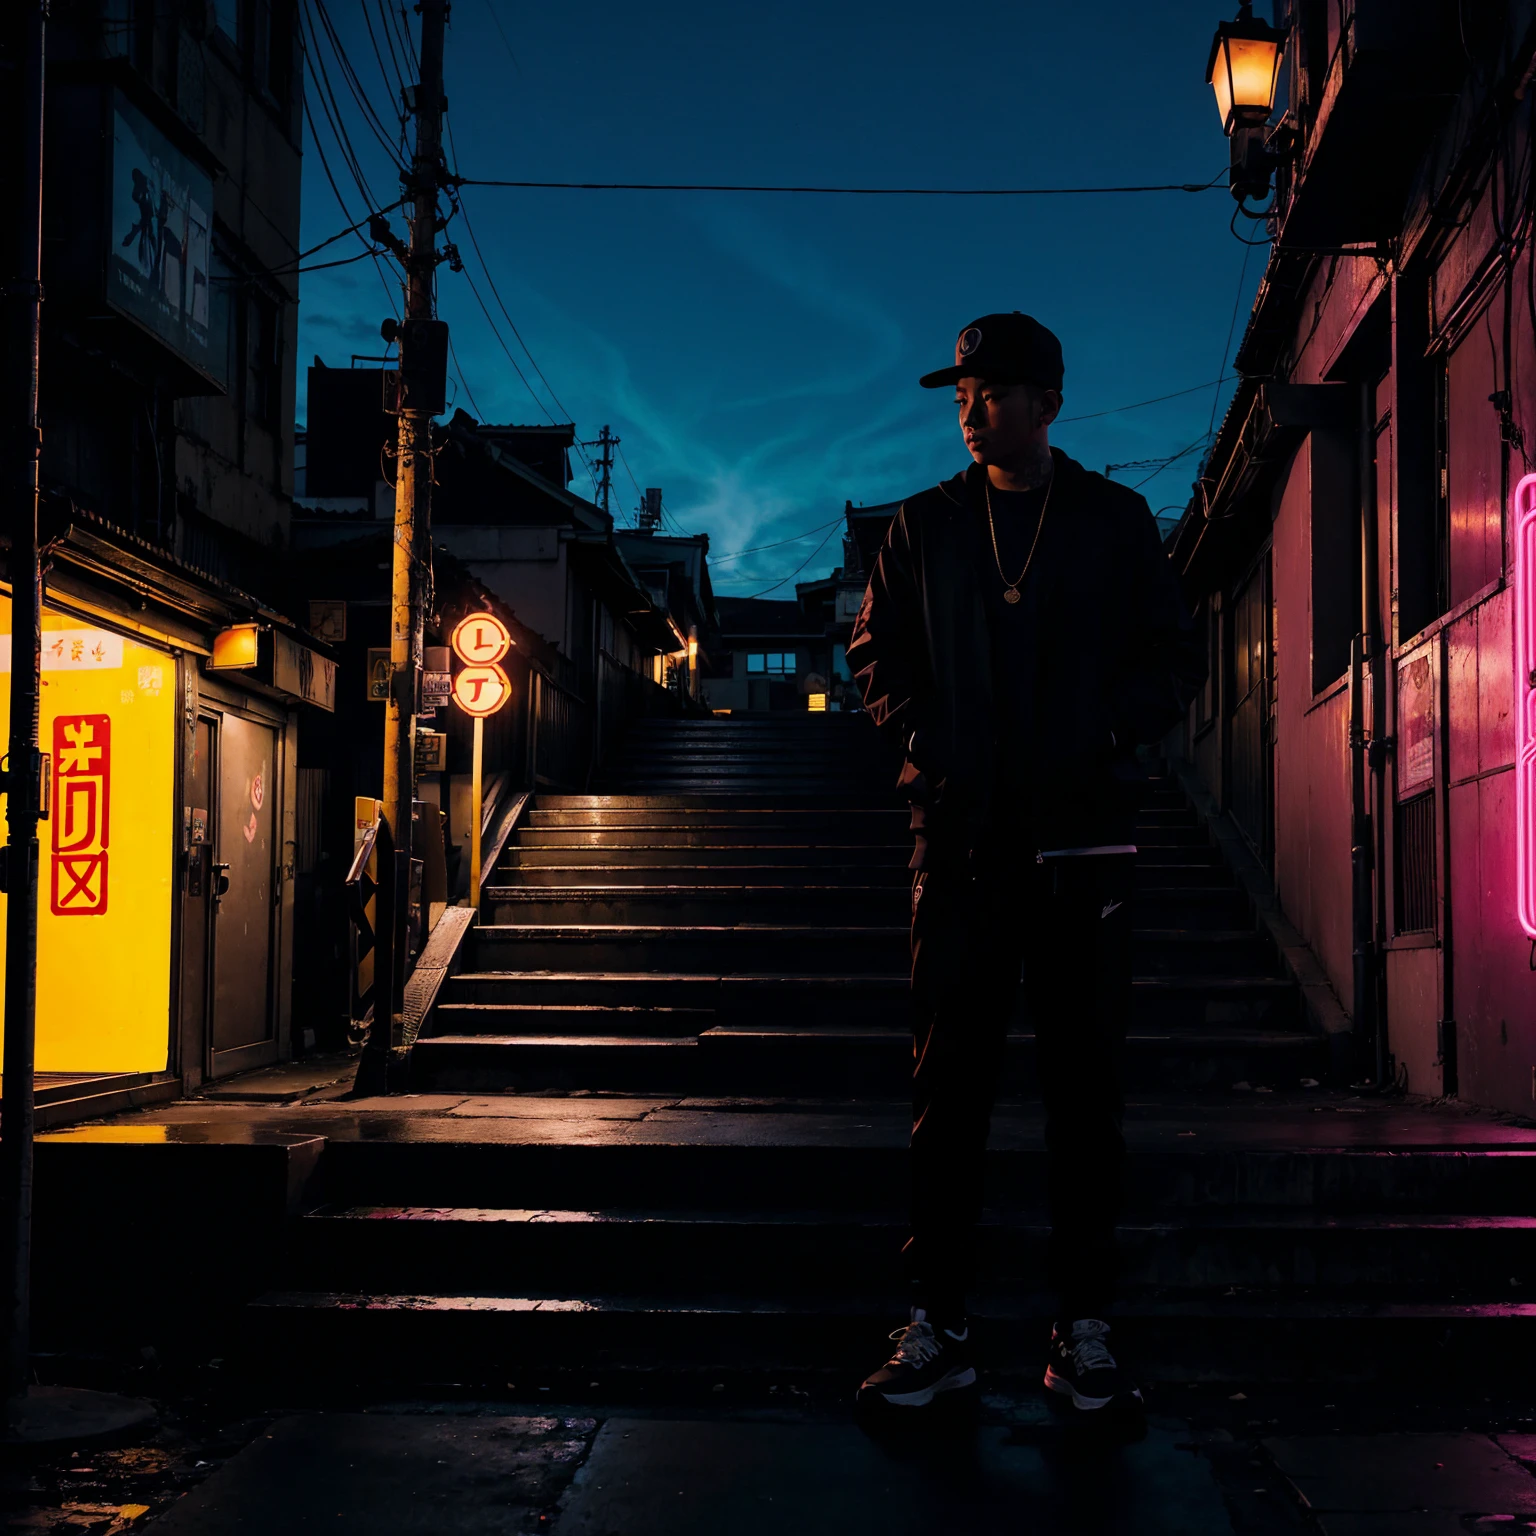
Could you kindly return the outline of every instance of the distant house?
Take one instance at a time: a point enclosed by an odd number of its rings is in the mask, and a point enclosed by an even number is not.
[[[433,545],[447,552],[558,653],[562,681],[589,702],[600,689],[599,676],[617,669],[656,679],[657,658],[687,651],[687,634],[626,561],[609,514],[572,491],[568,456],[575,438],[574,427],[483,424],[459,410],[439,431],[432,519]],[[303,495],[295,498],[293,542],[297,548],[317,549],[344,542],[393,517],[393,493],[389,479],[396,420],[383,410],[386,373],[378,369],[330,369],[317,361],[310,370]]]
[[[616,546],[645,589],[655,609],[665,613],[677,648],[654,658],[654,682],[672,685],[695,698],[701,697],[701,679],[710,667],[711,646],[718,627],[716,604],[707,563],[708,535],[669,535],[634,529],[614,531]]]
[[[794,599],[719,598],[720,636],[706,690],[708,703],[716,710],[776,712],[822,708],[835,712],[861,709],[863,704],[846,662],[846,647],[877,555],[899,503],[865,507],[846,502],[842,564],[822,578],[796,584]]]

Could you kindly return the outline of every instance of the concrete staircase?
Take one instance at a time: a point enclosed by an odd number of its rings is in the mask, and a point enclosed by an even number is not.
[[[325,1205],[301,1221],[285,1287],[257,1304],[258,1334],[348,1372],[383,1367],[436,1380],[585,1380],[630,1373],[845,1372],[870,1368],[903,1304],[899,1281],[908,1071],[906,814],[887,799],[894,773],[862,716],[644,722],[602,794],[540,797],[502,862],[466,955],[412,1061],[420,1093],[477,1096],[423,1130],[338,1137],[324,1157]],[[1296,993],[1179,788],[1166,779],[1153,785],[1139,826],[1135,1009],[1128,1064],[1133,1163],[1122,1330],[1146,1374],[1168,1378],[1412,1374],[1471,1362],[1495,1339],[1512,1356],[1533,1354],[1525,1295],[1536,1296],[1536,1135],[1449,1110],[1357,1099],[1323,1087],[1325,1043],[1303,1029]],[[984,1286],[976,1299],[987,1356],[1000,1368],[1033,1371],[1042,1346],[1043,1154],[1028,1017],[1020,1012],[992,1140]]]

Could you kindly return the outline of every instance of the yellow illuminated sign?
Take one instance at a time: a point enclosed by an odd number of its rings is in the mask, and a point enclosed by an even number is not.
[[[254,623],[233,626],[218,632],[214,636],[212,654],[207,663],[209,669],[249,668],[258,665],[258,626]]]
[[[487,667],[496,665],[506,656],[512,644],[511,632],[495,615],[485,612],[477,612],[469,615],[456,626],[450,637],[452,648],[461,661],[469,665]]]
[[[42,619],[41,746],[53,755],[54,797],[51,817],[40,825],[37,1071],[161,1071],[168,1065],[172,896],[175,826],[176,662],[169,653],[124,635],[45,608]],[[0,595],[0,719],[8,712],[11,677],[11,599]]]
[[[454,678],[453,697],[460,708],[473,717],[485,717],[499,710],[510,695],[510,682],[506,674],[498,664],[465,666]]]

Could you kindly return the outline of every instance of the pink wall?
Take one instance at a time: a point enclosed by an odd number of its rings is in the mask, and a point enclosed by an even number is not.
[[[1347,751],[1348,693],[1335,687],[1315,702],[1311,688],[1311,611],[1310,451],[1305,443],[1293,461],[1274,530],[1274,589],[1278,617],[1276,641],[1277,712],[1275,726],[1275,882],[1284,911],[1312,945],[1340,997],[1349,1005],[1352,969],[1352,936],[1350,913],[1349,759]]]
[[[1460,1096],[1512,1110],[1532,1111],[1532,1064],[1536,1064],[1536,978],[1529,969],[1529,943],[1520,929],[1515,906],[1513,730],[1513,651],[1511,591],[1505,586],[1447,629],[1448,757],[1452,982],[1450,1005],[1457,1023]]]

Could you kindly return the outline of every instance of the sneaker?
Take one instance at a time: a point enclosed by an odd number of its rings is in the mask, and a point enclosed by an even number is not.
[[[877,1400],[896,1406],[914,1407],[927,1405],[940,1393],[974,1385],[978,1376],[968,1357],[969,1327],[957,1332],[944,1328],[936,1329],[921,1310],[914,1310],[913,1321],[889,1335],[898,1345],[890,1360],[863,1383],[857,1397],[862,1404]]]
[[[1139,1405],[1142,1400],[1140,1392],[1117,1363],[1107,1344],[1110,1325],[1100,1319],[1082,1318],[1071,1323],[1069,1332],[1063,1333],[1059,1324],[1053,1329],[1044,1384],[1050,1391],[1071,1396],[1074,1406],[1080,1410],[1097,1410],[1106,1407],[1117,1398],[1126,1398]]]

